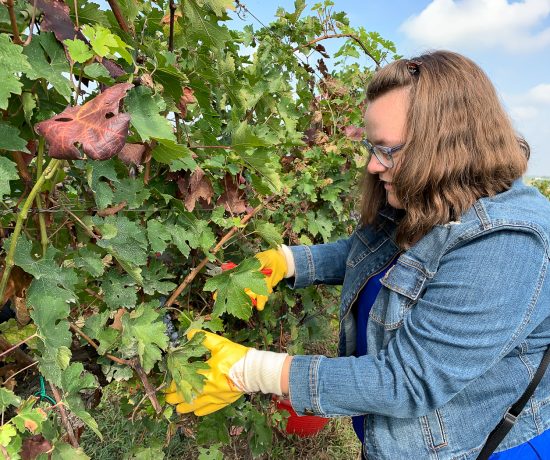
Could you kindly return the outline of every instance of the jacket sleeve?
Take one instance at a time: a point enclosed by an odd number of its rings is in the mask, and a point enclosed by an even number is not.
[[[322,356],[294,356],[290,371],[290,397],[293,408],[300,414],[334,416],[372,413],[394,417],[419,417],[444,405],[468,385],[472,384],[523,340],[548,316],[547,307],[550,289],[547,273],[549,260],[544,241],[534,232],[506,229],[478,237],[451,250],[441,258],[438,270],[415,305],[403,314],[403,323],[379,352],[360,357],[327,358]],[[399,304],[388,307],[400,309]]]
[[[308,246],[289,246],[294,259],[295,270],[294,277],[287,280],[287,283],[293,288],[301,288],[316,284],[338,285],[343,283],[346,269],[346,262],[351,244],[351,238],[349,238],[330,243]]]

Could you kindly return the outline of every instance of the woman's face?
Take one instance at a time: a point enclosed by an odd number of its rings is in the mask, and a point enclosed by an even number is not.
[[[399,88],[391,91],[370,102],[365,113],[366,131],[368,140],[374,145],[392,147],[405,143],[405,134],[406,120],[409,103],[409,88]],[[395,171],[399,168],[401,151],[393,153],[394,168],[388,168],[380,163],[374,155],[372,155],[367,166],[367,170],[370,174],[377,175],[384,184],[389,205],[398,209],[403,209],[403,206],[394,193],[392,182]]]

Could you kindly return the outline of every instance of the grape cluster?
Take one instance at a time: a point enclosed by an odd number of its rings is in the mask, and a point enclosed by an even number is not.
[[[169,313],[165,313],[163,317],[163,322],[166,328],[165,333],[169,339],[171,347],[176,347],[180,344],[179,339],[180,337],[176,327],[174,325],[171,317]],[[162,297],[159,299],[162,307],[165,303],[167,298]]]

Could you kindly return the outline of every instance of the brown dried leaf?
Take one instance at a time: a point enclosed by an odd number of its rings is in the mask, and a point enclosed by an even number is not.
[[[134,144],[126,143],[122,149],[118,154],[118,157],[127,165],[133,164],[137,166],[143,162],[143,158],[147,148],[144,144]]]
[[[169,25],[170,23],[170,14],[166,14],[168,15],[163,16],[160,23],[163,25]],[[174,14],[174,21],[177,21],[178,18],[182,17],[182,13],[180,11],[176,11]]]
[[[182,177],[178,182],[178,186],[183,193],[185,206],[188,211],[192,212],[194,209],[198,200],[204,200],[206,204],[210,204],[214,193],[214,191],[210,181],[205,175],[204,171],[198,166],[191,175],[188,181]],[[185,190],[181,189],[185,186]]]
[[[182,118],[187,115],[187,107],[189,104],[193,104],[197,102],[197,101],[194,95],[194,91],[192,88],[185,86],[187,87],[183,87],[183,93],[177,105],[180,110]]]
[[[51,443],[40,434],[38,434],[25,439],[23,442],[22,447],[20,452],[22,460],[35,460],[40,454],[49,452],[52,448]]]
[[[238,188],[238,184],[230,174],[226,174],[224,181],[224,185],[225,191],[219,198],[217,201],[217,205],[223,205],[226,210],[227,211],[233,214],[238,214],[246,212],[247,208],[247,205],[244,199],[244,192]]]
[[[69,14],[71,9],[61,0],[36,0],[36,7],[42,11],[43,17],[41,24],[41,30],[54,32],[57,40],[61,42],[66,39],[71,39],[75,38],[75,28]]]
[[[80,159],[81,155],[76,145],[80,144],[85,154],[92,159],[105,160],[110,158],[122,150],[127,137],[130,115],[125,113],[119,113],[119,102],[133,85],[128,83],[120,83],[109,88],[82,106],[69,107],[60,114],[55,116],[48,120],[38,123],[35,127],[36,132],[45,137],[50,146],[49,155],[54,158],[63,159]]]
[[[127,310],[123,308],[119,308],[116,312],[113,319],[113,323],[109,326],[112,328],[116,330],[122,330],[122,320],[121,322],[122,317]]]

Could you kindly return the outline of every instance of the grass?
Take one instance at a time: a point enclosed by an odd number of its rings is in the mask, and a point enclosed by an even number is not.
[[[192,438],[180,434],[174,435],[170,441],[166,442],[168,423],[163,421],[155,421],[137,420],[133,423],[125,417],[119,404],[117,404],[115,391],[108,391],[102,403],[92,412],[105,439],[101,442],[89,429],[84,432],[81,439],[81,446],[92,460],[119,460],[135,458],[133,454],[137,446],[162,447],[166,459],[193,460],[199,458],[199,448]],[[275,431],[271,452],[256,458],[262,460],[314,459],[321,460],[341,460],[355,459],[359,455],[360,447],[349,418],[336,418],[331,420],[317,436],[302,438]],[[236,436],[231,438],[231,444],[220,447],[224,460],[243,460],[252,459],[248,446],[246,436]]]

